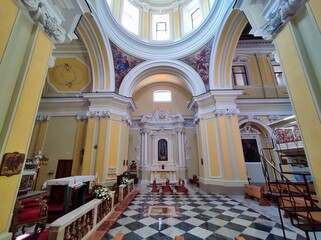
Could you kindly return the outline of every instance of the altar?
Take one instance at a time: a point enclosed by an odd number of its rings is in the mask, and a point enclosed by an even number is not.
[[[169,179],[169,182],[172,183],[176,183],[177,179],[177,168],[174,166],[160,165],[156,165],[158,166],[152,166],[150,170],[151,172],[151,176],[150,183],[152,183],[154,179],[158,183],[162,183],[166,182],[166,179]]]

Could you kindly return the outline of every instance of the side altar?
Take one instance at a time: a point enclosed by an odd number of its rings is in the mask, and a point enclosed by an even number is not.
[[[185,151],[186,153],[185,129],[185,119],[179,114],[172,115],[167,109],[157,109],[153,115],[146,115],[141,118],[139,126],[141,134],[139,150],[141,151],[139,155],[140,157],[139,175],[141,180],[152,183],[155,179],[157,183],[165,183],[167,179],[172,183],[176,183],[178,178],[186,179],[187,173]]]
[[[170,183],[175,183],[177,180],[177,167],[168,165],[158,165],[150,167],[151,175],[150,181],[153,182],[153,180],[156,180],[157,183],[161,183],[166,182],[167,179],[169,179]]]

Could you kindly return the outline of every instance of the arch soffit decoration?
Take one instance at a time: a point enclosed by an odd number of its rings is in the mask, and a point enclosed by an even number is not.
[[[115,91],[115,81],[111,81],[111,79],[115,79],[113,67],[113,60],[112,62],[113,57],[110,44],[108,40],[100,23],[96,16],[88,13],[83,15],[77,29],[77,31],[81,37],[88,51],[90,59],[92,70],[93,87],[93,91]]]
[[[209,86],[211,90],[220,89],[232,89],[233,85],[232,86],[231,72],[233,60],[234,53],[239,39],[243,30],[247,23],[247,19],[242,12],[236,9],[230,9],[230,11],[226,13],[224,20],[217,34],[218,37],[214,39],[211,55],[209,74]]]
[[[179,61],[173,60],[159,60],[161,61],[154,60],[146,61],[133,68],[126,76],[122,82],[119,90],[119,94],[127,97],[131,97],[138,83],[142,81],[149,76],[156,74],[163,74],[165,73],[174,75],[180,77],[186,84],[193,96],[196,96],[206,92],[205,86],[202,80],[196,71],[192,68],[186,64]]]

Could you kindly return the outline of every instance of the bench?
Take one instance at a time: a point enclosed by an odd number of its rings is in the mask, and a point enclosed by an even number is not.
[[[264,186],[257,186],[249,184],[244,184],[244,198],[246,199],[251,198],[255,198],[259,200],[259,205],[262,206],[269,206],[270,204],[270,202],[265,198],[264,197]]]

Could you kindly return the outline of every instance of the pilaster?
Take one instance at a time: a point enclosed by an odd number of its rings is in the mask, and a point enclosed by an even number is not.
[[[241,144],[241,140],[237,123],[237,116],[239,112],[235,102],[236,97],[242,93],[242,91],[234,90],[227,90],[225,91],[212,91],[199,97],[195,97],[190,107],[196,111],[197,135],[199,146],[198,145],[199,155],[200,179],[200,185],[203,190],[231,194],[238,194],[242,192],[243,185],[246,181],[245,166]]]
[[[76,136],[74,150],[73,155],[72,174],[73,176],[81,174],[80,173],[80,167],[82,163],[81,160],[83,153],[82,145],[84,136],[84,132],[86,123],[87,117],[86,115],[78,115],[77,117],[78,123]]]

